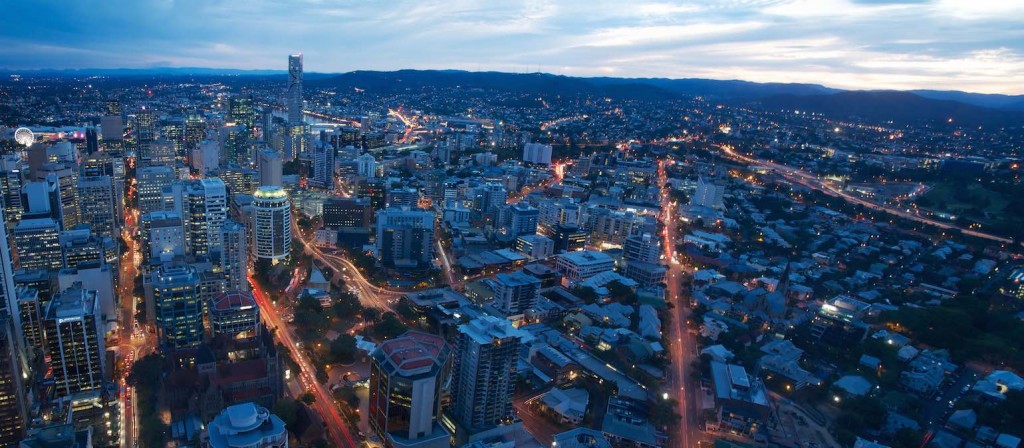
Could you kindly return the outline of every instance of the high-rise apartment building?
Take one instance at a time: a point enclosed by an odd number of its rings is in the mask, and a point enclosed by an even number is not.
[[[726,186],[723,182],[702,176],[698,180],[695,194],[691,200],[691,204],[716,209],[724,209],[723,197]]]
[[[253,254],[257,260],[268,260],[275,263],[285,258],[290,254],[292,237],[291,228],[291,205],[286,191],[280,187],[261,187],[253,194],[252,209]]]
[[[512,401],[517,373],[517,363],[521,342],[531,336],[524,331],[514,328],[510,321],[494,316],[484,315],[459,326],[455,353],[452,400],[449,408],[456,426],[456,440],[467,440],[470,435],[511,423],[517,420]]]
[[[450,435],[439,423],[442,402],[451,367],[450,349],[442,337],[414,331],[410,331],[399,337],[385,341],[371,353],[371,364],[369,402],[371,427],[386,447],[445,448],[449,446]]]
[[[533,207],[524,201],[515,204],[510,207],[510,214],[509,231],[512,237],[534,234],[537,232],[539,217],[539,210]]]
[[[314,147],[313,158],[313,176],[310,180],[312,185],[325,189],[332,190],[334,186],[335,162],[335,147],[328,142],[318,141]]]
[[[541,284],[540,280],[521,271],[516,271],[511,273],[498,273],[495,278],[495,302],[497,309],[507,316],[523,315],[528,309],[535,308]]]
[[[247,230],[244,225],[232,220],[226,220],[222,228],[223,236],[223,249],[221,257],[221,270],[225,277],[226,289],[245,292],[249,290],[249,285],[247,276],[249,251],[248,246]]]

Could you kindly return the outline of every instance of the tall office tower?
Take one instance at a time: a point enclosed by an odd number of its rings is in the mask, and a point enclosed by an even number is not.
[[[189,243],[190,253],[197,256],[204,255],[210,255],[221,251],[222,226],[227,217],[228,202],[225,184],[221,179],[215,177],[202,179],[190,182],[186,187],[187,202],[186,222],[187,230],[186,237]]]
[[[291,125],[302,123],[304,119],[303,114],[303,58],[301,53],[294,55],[290,55],[288,59],[288,74],[289,72],[287,97],[288,107],[288,124]]]
[[[85,138],[86,136],[86,154],[93,154],[99,151],[98,135],[96,129],[93,127],[89,127],[86,131]]]
[[[450,349],[442,337],[410,330],[403,335],[383,342],[371,354],[371,362],[369,402],[370,413],[369,420],[371,427],[386,447],[448,448],[450,435],[439,423],[443,394],[451,369]]]
[[[220,156],[222,164],[235,164],[243,166],[251,166],[251,162],[249,154],[249,147],[248,134],[243,126],[236,124],[229,124],[219,129],[218,138],[220,149]]]
[[[110,176],[112,187],[116,217],[118,221],[123,221],[123,209],[124,185],[126,172],[123,158],[115,152],[107,151],[103,151],[83,157],[81,170],[81,176]]]
[[[22,187],[21,202],[23,207],[20,218],[21,220],[43,218],[50,218],[59,223],[63,222],[60,192],[57,185],[42,181],[36,182],[28,182]]]
[[[34,219],[24,219],[17,224],[13,231],[13,239],[18,259],[18,267],[27,270],[43,269],[56,271],[63,267],[63,256],[59,241],[60,231],[59,225],[52,218],[38,218]]]
[[[195,149],[206,137],[206,123],[202,115],[195,113],[189,113],[186,117],[184,123],[184,127],[182,139],[186,150]]]
[[[251,94],[247,95],[235,96],[229,99],[228,110],[228,120],[242,126],[251,133],[255,126],[256,117],[253,96]]]
[[[287,127],[287,135],[284,146],[283,157],[286,161],[292,161],[300,154],[307,152],[310,142],[308,125],[302,123],[292,124]]]
[[[282,175],[283,167],[281,155],[275,151],[267,149],[259,152],[258,164],[260,177],[260,186],[274,186],[279,187],[283,186],[282,179]]]
[[[152,141],[140,146],[139,150],[138,165],[142,167],[167,165],[172,167],[178,159],[177,150],[172,142],[165,140],[159,140],[157,141]]]
[[[101,237],[93,234],[88,226],[80,225],[74,229],[60,232],[59,241],[63,254],[64,266],[70,268],[76,268],[83,264],[111,264],[116,266],[118,262],[117,258],[119,254],[116,241],[109,237]]]
[[[70,229],[79,223],[79,204],[77,194],[77,186],[78,174],[77,170],[63,163],[46,163],[41,166],[39,170],[35,173],[37,180],[44,180],[49,183],[56,184],[60,193],[61,211],[62,220],[61,225],[63,229]]]
[[[151,166],[138,169],[136,173],[137,183],[138,208],[140,216],[152,212],[164,210],[162,191],[164,187],[169,186],[176,178],[173,168],[166,166]]]
[[[20,220],[25,207],[22,202],[22,188],[28,181],[28,165],[20,160],[18,156],[14,154],[9,154],[0,157],[0,165],[2,165],[2,171],[0,171],[0,200],[2,200],[4,215],[8,219],[7,226],[12,228],[16,221]]]
[[[152,303],[158,335],[159,345],[170,350],[198,346],[203,340],[203,306],[200,296],[200,274],[194,266],[180,261],[175,261],[163,264],[151,273]]]
[[[691,204],[706,207],[717,209],[724,209],[723,196],[726,187],[723,182],[701,176],[698,180],[695,195],[691,200]]]
[[[185,240],[183,223],[180,215],[174,212],[157,211],[145,214],[140,216],[140,250],[142,254],[144,267],[160,263],[165,259],[171,259],[185,256]]]
[[[478,187],[474,203],[475,208],[478,214],[482,217],[489,217],[493,219],[495,213],[499,207],[506,205],[508,193],[504,186],[498,183],[489,182]]]
[[[494,316],[484,315],[458,327],[453,377],[452,401],[449,409],[456,424],[456,440],[466,440],[469,436],[498,426],[512,423],[517,420],[512,404],[520,345],[524,339],[530,338],[529,333],[513,327],[510,321]]]
[[[184,163],[187,155],[184,144],[184,122],[180,119],[167,122],[160,128],[160,142],[165,142],[170,144],[172,153],[175,161]],[[155,152],[151,151],[151,154],[158,154],[162,155],[169,151],[161,148],[160,152]]]
[[[206,174],[216,171],[220,165],[220,148],[218,142],[210,140],[204,140],[197,145],[199,146],[191,150],[190,163],[192,168],[201,173]]]
[[[387,187],[387,182],[383,179],[368,179],[359,182],[357,186],[357,196],[369,198],[371,205],[375,211],[385,208],[386,201],[387,197],[386,193]]]
[[[377,171],[379,166],[374,156],[368,153],[366,153],[354,158],[357,165],[356,171],[358,176],[367,179],[372,179],[377,177]]]
[[[100,117],[100,127],[104,149],[110,149],[111,146],[116,146],[118,150],[123,143],[124,135],[124,123],[122,118],[119,114]]]
[[[117,199],[114,194],[111,180],[109,176],[91,176],[78,179],[78,196],[80,200],[80,222],[89,224],[95,234],[102,237],[114,238],[119,235],[116,217],[115,203]]]
[[[221,270],[225,276],[228,290],[232,290],[245,292],[249,290],[249,285],[247,277],[248,257],[248,243],[245,225],[232,220],[226,220],[222,228],[223,236],[223,253],[221,257]]]
[[[98,311],[97,317],[103,326],[110,324],[111,328],[117,321],[117,310],[115,304],[115,291],[114,268],[110,265],[99,262],[80,263],[77,267],[71,267],[60,270],[57,277],[58,281],[58,287],[62,290],[78,286],[86,290],[95,292]]]
[[[98,303],[95,291],[86,290],[80,287],[74,287],[63,291],[53,297],[47,307],[45,322],[45,334],[55,382],[55,392],[58,397],[63,397],[84,391],[101,389],[103,383],[105,368],[103,360],[105,351],[103,334],[100,328]]]
[[[273,109],[268,107],[261,110],[261,132],[262,142],[269,145],[272,141],[274,121]]]
[[[335,163],[335,149],[333,145],[322,141],[318,141],[315,146],[313,157],[313,177],[311,183],[315,186],[333,191],[334,185]]]
[[[524,201],[522,201],[511,206],[511,217],[509,225],[511,236],[516,237],[524,235],[535,234],[537,231],[539,216],[539,210],[531,206]]]
[[[232,196],[239,194],[252,194],[260,185],[260,172],[255,170],[235,165],[229,165],[221,167],[218,171],[218,175],[225,183],[229,191]]]
[[[26,392],[23,388],[22,382],[23,378],[18,343],[12,320],[4,313],[0,311],[0,446],[7,447],[15,447],[24,437],[28,414],[25,397]]]
[[[156,140],[157,136],[156,127],[156,121],[152,110],[144,106],[134,115],[135,133],[137,142],[147,142]]]
[[[433,251],[434,212],[406,207],[400,208],[388,208],[377,212],[376,245],[376,254],[378,259],[385,268],[422,268],[430,264],[433,258]]]
[[[211,334],[213,338],[220,336],[232,339],[240,339],[251,338],[259,336],[261,330],[260,317],[260,309],[251,293],[245,291],[229,290],[214,297],[208,305]]]
[[[523,315],[528,309],[535,308],[541,286],[540,280],[521,271],[517,271],[510,273],[498,273],[495,278],[495,303],[498,309],[507,316]]]
[[[288,196],[284,189],[280,187],[261,187],[253,194],[252,210],[253,254],[256,260],[268,260],[274,263],[287,257],[290,253],[292,236],[291,229],[291,208]]]
[[[33,288],[19,285],[15,290],[15,294],[17,298],[17,311],[11,311],[19,313],[24,339],[24,346],[28,354],[37,353],[41,356],[46,348],[43,325],[44,310],[42,301],[40,297],[39,291]]]

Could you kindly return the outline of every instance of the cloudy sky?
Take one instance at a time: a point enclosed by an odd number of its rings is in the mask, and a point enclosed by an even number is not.
[[[1024,0],[702,0],[698,1],[594,0],[233,0],[8,0],[0,17],[0,69],[91,68],[201,67],[285,70],[287,53],[303,52],[306,71],[321,72],[415,68],[546,72],[582,76],[704,78],[818,83],[845,89],[953,89],[979,92],[1024,94]]]

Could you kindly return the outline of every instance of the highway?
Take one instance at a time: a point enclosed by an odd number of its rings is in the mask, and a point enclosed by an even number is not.
[[[728,158],[741,162],[766,166],[790,181],[807,188],[820,191],[830,196],[841,198],[848,202],[866,207],[873,210],[887,213],[902,218],[942,229],[957,230],[966,235],[1002,243],[1014,243],[1011,239],[962,227],[953,223],[936,220],[903,210],[874,203],[847,193],[830,185],[818,177],[807,172],[793,167],[751,157],[738,153],[731,147],[727,145],[719,146]]]
[[[348,429],[348,424],[342,417],[333,397],[316,379],[315,374],[316,370],[297,344],[298,339],[294,336],[289,326],[284,323],[276,309],[258,283],[250,276],[249,280],[252,287],[253,295],[260,308],[262,318],[267,327],[276,329],[275,335],[278,339],[289,351],[301,370],[298,374],[301,383],[316,396],[313,406],[321,416],[327,424],[327,432],[335,447],[355,448],[359,446],[353,440]]]
[[[696,389],[690,380],[689,373],[691,362],[696,356],[696,347],[694,338],[688,333],[686,325],[691,311],[688,303],[681,290],[681,281],[685,271],[692,271],[692,267],[679,263],[674,255],[677,238],[678,225],[674,212],[675,208],[665,187],[668,181],[665,166],[668,160],[662,160],[659,164],[659,184],[662,191],[661,218],[663,226],[662,234],[664,255],[668,262],[668,270],[666,279],[669,302],[674,304],[674,315],[667,328],[670,343],[671,365],[672,371],[668,379],[668,383],[673,393],[669,393],[670,397],[678,400],[678,412],[681,418],[679,435],[676,446],[687,448],[694,446],[700,440],[699,417]]]

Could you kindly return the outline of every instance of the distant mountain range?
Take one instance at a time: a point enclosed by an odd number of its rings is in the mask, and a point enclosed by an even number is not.
[[[380,92],[396,92],[434,87],[475,89],[545,94],[576,95],[585,94],[643,100],[673,99],[682,96],[701,96],[735,105],[744,105],[774,109],[796,109],[822,113],[835,118],[855,117],[876,122],[893,122],[900,124],[953,120],[961,124],[1001,127],[1024,127],[1024,95],[983,94],[957,91],[920,90],[908,91],[850,91],[813,84],[781,83],[763,83],[735,80],[644,78],[576,77],[539,73],[472,72],[457,70],[400,70],[396,71],[356,71],[340,74],[304,73],[310,87],[356,88]],[[0,74],[20,74],[24,76],[236,76],[273,77],[286,75],[285,70],[246,70],[199,68],[152,68],[148,69],[95,69],[16,71],[0,69]]]

